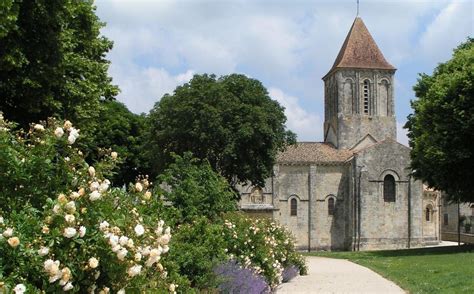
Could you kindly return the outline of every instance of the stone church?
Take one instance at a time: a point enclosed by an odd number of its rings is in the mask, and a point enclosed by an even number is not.
[[[267,180],[264,188],[248,186],[240,187],[241,197],[240,208],[251,215],[270,217],[288,228],[296,238],[297,246],[302,250],[360,250],[406,248],[438,243],[440,239],[439,232],[438,193],[424,191],[422,183],[413,179],[410,174],[410,149],[396,141],[396,128],[394,86],[394,75],[396,70],[384,57],[361,18],[357,17],[354,22],[331,69],[323,78],[325,91],[324,142],[300,142],[279,154],[272,177]]]

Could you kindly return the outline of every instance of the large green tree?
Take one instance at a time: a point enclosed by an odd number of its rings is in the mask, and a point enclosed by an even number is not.
[[[472,190],[471,182],[474,177],[474,125],[474,39],[470,38],[455,50],[452,59],[437,66],[432,75],[421,74],[414,88],[417,99],[411,103],[415,112],[408,117],[407,127],[411,148],[412,166],[415,177],[427,182],[429,186],[447,192],[452,201],[474,202],[474,194]]]
[[[111,84],[111,78],[107,76],[108,63],[104,56],[112,48],[112,42],[100,35],[100,29],[103,25],[95,14],[95,8],[92,0],[40,0],[32,1],[10,0],[0,0],[0,88],[0,109],[8,119],[18,122],[24,127],[29,123],[52,116],[56,116],[69,119],[81,127],[89,127],[94,124],[100,110],[100,100],[112,99],[119,89]]]
[[[100,156],[101,150],[108,148],[118,153],[121,164],[118,165],[115,175],[111,179],[114,185],[123,185],[134,181],[140,175],[145,175],[148,171],[144,169],[146,161],[142,151],[145,132],[145,114],[139,115],[133,113],[123,104],[117,101],[102,101],[100,111],[98,122],[98,126],[92,130],[92,140],[88,140],[85,150],[88,154],[87,158],[89,162],[97,161]]]
[[[181,155],[190,150],[195,157],[208,160],[212,167],[226,178],[233,187],[240,182],[245,182],[249,181],[256,185],[264,185],[264,180],[272,175],[272,169],[277,153],[283,149],[286,145],[295,141],[295,136],[292,132],[285,130],[286,118],[284,114],[284,108],[270,98],[266,89],[259,81],[238,74],[234,74],[217,78],[213,75],[194,75],[190,82],[176,88],[172,95],[166,94],[154,107],[149,116],[149,156],[152,161],[152,167],[155,172],[160,172],[172,161],[171,152]]]

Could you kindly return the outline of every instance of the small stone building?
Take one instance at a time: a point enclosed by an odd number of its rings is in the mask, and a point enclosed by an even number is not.
[[[439,242],[438,217],[432,215],[438,206],[439,197],[423,191],[423,184],[410,176],[410,149],[396,141],[396,124],[393,91],[395,68],[387,62],[361,19],[357,16],[331,69],[323,78],[325,86],[325,107],[324,142],[300,142],[279,154],[273,176],[267,180],[264,188],[248,186],[240,187],[241,197],[240,208],[251,215],[272,218],[287,227],[295,236],[299,250],[363,250],[416,247]],[[426,207],[430,207],[430,220],[425,217]]]

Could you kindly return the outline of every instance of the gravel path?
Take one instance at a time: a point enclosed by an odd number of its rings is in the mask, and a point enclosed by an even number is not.
[[[394,283],[384,278],[378,274],[366,268],[346,260],[317,257],[306,257],[309,270],[308,275],[296,277],[288,283],[282,284],[277,290],[277,294],[292,293],[290,294],[311,293],[380,293],[384,294],[393,293],[406,293]]]

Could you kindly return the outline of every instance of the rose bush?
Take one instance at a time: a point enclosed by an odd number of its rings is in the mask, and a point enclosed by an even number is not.
[[[235,194],[223,178],[212,170],[207,162],[193,159],[190,154],[175,157],[175,163],[157,178],[159,185],[153,186],[148,177],[140,177],[126,189],[113,188],[109,179],[120,160],[120,153],[107,149],[101,150],[102,158],[91,166],[87,163],[81,150],[75,147],[81,133],[69,121],[62,122],[52,119],[40,124],[33,124],[28,132],[15,131],[15,125],[5,121],[0,115],[0,251],[0,292],[40,292],[104,293],[113,292],[194,293],[227,289],[247,292],[251,289],[264,289],[269,291],[283,281],[284,268],[297,269],[301,274],[305,272],[304,260],[295,251],[293,240],[288,232],[270,220],[250,219],[239,213],[231,212],[236,209]],[[252,283],[252,287],[238,280],[241,276]]]
[[[249,218],[240,213],[235,213],[226,215],[224,222],[224,230],[223,232],[227,245],[226,251],[231,259],[238,261],[243,267],[252,269],[257,273],[263,276],[272,289],[282,283],[284,269],[291,266],[297,267],[300,274],[306,274],[307,269],[305,263],[304,258],[295,250],[293,238],[289,231],[269,219],[263,218]]]
[[[107,178],[116,162],[117,155],[109,150],[103,150],[104,158],[93,166],[88,165],[79,150],[73,146],[81,133],[69,122],[60,123],[52,119],[45,123],[32,125],[29,132],[14,131],[15,125],[0,118],[0,250],[0,293],[12,291],[16,293],[45,291],[50,292],[91,292],[107,293],[111,291],[120,293],[149,291],[162,292],[176,292],[176,285],[168,276],[167,270],[161,263],[161,256],[167,254],[172,231],[156,213],[161,201],[151,196],[151,188],[147,178],[140,178],[128,192],[122,189],[111,188]]]

